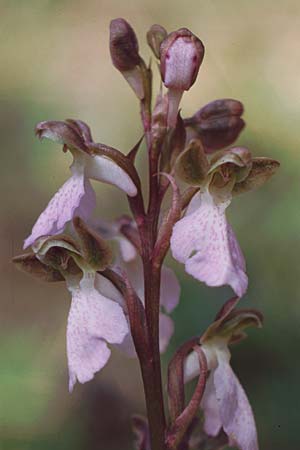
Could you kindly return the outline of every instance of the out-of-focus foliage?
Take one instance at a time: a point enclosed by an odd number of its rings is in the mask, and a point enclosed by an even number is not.
[[[0,405],[0,448],[6,450],[65,449],[132,449],[129,419],[131,412],[143,412],[142,390],[136,363],[116,353],[111,363],[92,383],[76,387],[74,395],[68,395],[64,335],[69,300],[61,285],[42,285],[15,271],[9,261],[14,254],[20,253],[23,238],[28,234],[35,219],[56,189],[67,176],[68,157],[54,144],[37,142],[32,131],[36,122],[48,119],[80,118],[90,124],[96,139],[126,151],[139,139],[141,132],[138,116],[138,106],[129,88],[110,63],[108,47],[108,26],[111,18],[123,16],[134,26],[141,41],[141,53],[151,55],[142,39],[152,23],[161,23],[169,30],[185,25],[202,39],[206,47],[206,54],[197,83],[185,96],[182,105],[183,115],[190,115],[207,102],[220,97],[234,97],[244,102],[247,127],[238,140],[257,154],[280,159],[282,166],[277,176],[259,191],[235,199],[229,213],[247,260],[250,287],[242,305],[260,308],[265,315],[265,325],[262,331],[250,331],[249,338],[232,349],[234,368],[245,386],[255,412],[262,450],[277,450],[300,447],[298,424],[300,317],[299,283],[300,219],[299,204],[300,182],[300,106],[299,77],[300,5],[298,0],[261,0],[243,1],[191,0],[187,2],[148,0],[115,1],[101,0],[29,0],[25,2],[0,0],[1,23],[0,32],[0,62],[1,68],[0,101],[2,202],[1,250]],[[176,333],[164,362],[180,342],[194,334],[201,333],[230,294],[228,289],[209,289],[184,275],[180,266],[174,264],[182,281],[182,300],[175,313]],[[99,194],[98,213],[107,218],[120,214],[121,194],[112,188],[96,185]]]

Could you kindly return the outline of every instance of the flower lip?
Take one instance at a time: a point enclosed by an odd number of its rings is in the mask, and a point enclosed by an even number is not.
[[[238,297],[242,297],[247,289],[248,281],[246,273],[245,261],[241,250],[231,227],[227,221],[225,215],[225,211],[230,202],[230,197],[216,201],[207,189],[206,191],[195,194],[190,204],[185,216],[176,223],[173,229],[173,233],[171,239],[171,248],[173,256],[176,260],[185,264],[185,271],[200,281],[204,282],[209,286],[221,286],[225,284],[230,285]]]

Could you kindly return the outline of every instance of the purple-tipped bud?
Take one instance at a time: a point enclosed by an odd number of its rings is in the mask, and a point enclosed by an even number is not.
[[[132,70],[138,65],[140,61],[140,57],[138,51],[138,42],[134,31],[127,21],[121,18],[118,18],[111,21],[110,26],[110,50],[112,61],[114,65],[118,70],[122,72]]]
[[[215,120],[217,118],[227,116],[241,116],[244,111],[243,105],[240,101],[232,99],[219,99],[209,103],[203,107],[194,114],[193,119],[197,122],[202,122],[211,120]]]
[[[189,90],[195,81],[204,56],[204,47],[201,41],[187,29],[183,28],[177,31],[170,33],[162,43],[160,49],[161,73],[163,81],[166,87],[182,91],[185,90]]]
[[[206,152],[211,152],[229,146],[235,141],[245,125],[244,121],[241,117],[244,111],[243,104],[239,101],[231,99],[220,99],[209,103],[194,114],[194,116],[185,120],[185,124],[188,128],[188,134],[189,138],[200,138],[205,148]]]
[[[149,91],[150,75],[143,61],[138,52],[138,42],[134,31],[130,25],[122,18],[111,20],[110,27],[110,51],[113,64],[122,74],[140,100],[144,99],[147,94],[147,91]]]
[[[164,27],[161,26],[157,24],[153,24],[147,34],[147,41],[154,54],[157,58],[160,58],[160,48],[161,44],[167,36],[167,32]]]

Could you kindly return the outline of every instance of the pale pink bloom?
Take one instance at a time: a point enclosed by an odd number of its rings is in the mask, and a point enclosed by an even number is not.
[[[62,232],[67,222],[71,221],[73,217],[80,216],[85,220],[87,220],[96,206],[96,200],[94,191],[88,178],[85,177],[83,168],[76,165],[71,166],[72,175],[57,192],[48,204],[46,208],[41,214],[34,225],[31,233],[24,243],[24,248],[26,248],[34,243],[41,236],[58,234]]]
[[[244,258],[236,238],[230,225],[226,220],[225,211],[231,201],[231,196],[222,201],[216,198],[207,190],[196,194],[190,204],[184,217],[175,224],[171,239],[171,248],[173,256],[176,260],[185,264],[186,272],[190,274],[197,279],[204,282],[209,286],[215,286],[230,285],[234,291],[239,297],[243,296],[247,288],[248,282]]]
[[[77,380],[81,383],[85,383],[93,378],[95,373],[102,369],[109,359],[111,352],[106,344],[120,344],[128,333],[128,324],[123,309],[116,301],[116,289],[100,275],[93,273],[85,273],[80,282],[77,278],[67,277],[67,285],[72,297],[71,306],[68,319],[67,332],[67,350],[69,373],[69,390],[72,391]],[[101,284],[104,289],[100,292]],[[106,295],[102,294],[105,289]]]
[[[62,232],[67,222],[76,216],[80,216],[86,221],[90,216],[96,204],[95,194],[91,185],[90,180],[91,179],[114,185],[122,190],[129,196],[135,196],[137,192],[136,186],[128,174],[112,160],[104,156],[96,155],[89,155],[79,150],[72,149],[74,160],[71,169],[72,175],[55,194],[37,220],[30,235],[24,242],[24,248],[28,247],[37,239],[42,236],[58,234]],[[49,137],[49,130],[45,137]]]
[[[225,340],[217,339],[207,344],[203,344],[202,348],[206,356],[210,372],[205,389],[204,395],[201,402],[201,408],[203,409],[205,418],[204,427],[204,431],[211,436],[217,436],[221,429],[223,428],[229,439],[229,445],[239,448],[241,450],[258,450],[257,432],[252,409],[245,392],[238,379],[234,373],[230,365],[230,354],[227,346]],[[187,358],[185,366],[185,381],[187,382],[199,374],[199,360],[196,353],[192,352]]]

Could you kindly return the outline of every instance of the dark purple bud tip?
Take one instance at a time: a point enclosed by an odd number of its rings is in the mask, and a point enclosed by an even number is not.
[[[194,114],[193,118],[196,122],[200,122],[210,120],[221,117],[236,116],[240,116],[243,114],[244,110],[243,104],[240,101],[232,99],[219,99],[209,103],[202,108]]]
[[[203,59],[205,50],[201,41],[192,33],[187,29],[183,28],[168,35],[166,39],[162,43],[160,49],[161,73],[165,86],[169,88],[183,91],[184,90],[189,90],[194,83],[198,74],[199,69]]]
[[[245,125],[244,121],[241,117],[244,111],[243,104],[239,101],[231,99],[220,99],[209,103],[195,113],[193,117],[186,119],[185,124],[187,126],[191,126],[201,140],[207,152],[212,152],[231,145],[238,137]]]
[[[118,18],[111,21],[110,26],[110,50],[112,61],[114,65],[118,70],[122,72],[131,70],[138,65],[140,61],[140,57],[138,51],[138,42],[134,31],[127,21],[121,18]]]

